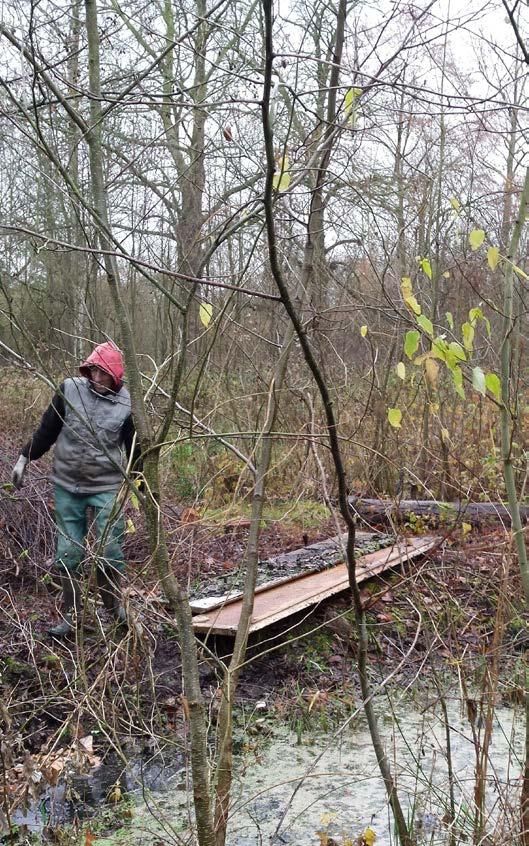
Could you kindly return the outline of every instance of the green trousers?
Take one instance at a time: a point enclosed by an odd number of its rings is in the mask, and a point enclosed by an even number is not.
[[[55,484],[55,518],[58,532],[55,562],[55,569],[61,571],[77,572],[85,555],[85,541],[88,529],[87,508],[92,507],[97,530],[98,540],[98,564],[101,568],[122,572],[124,568],[124,560],[122,545],[125,529],[123,512],[115,506],[116,492],[107,492],[88,495],[78,495],[71,493],[60,486]]]

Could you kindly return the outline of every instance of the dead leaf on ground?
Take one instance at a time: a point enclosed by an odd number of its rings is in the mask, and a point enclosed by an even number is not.
[[[195,508],[189,507],[183,510],[179,521],[183,524],[189,524],[194,523],[200,520],[200,514]]]
[[[93,753],[93,735],[86,735],[86,736],[79,738],[78,741],[79,744],[87,754],[92,755]]]
[[[370,603],[372,599],[371,595],[368,591],[364,590],[360,590],[360,600],[362,604],[364,607]]]
[[[379,622],[393,622],[394,618],[392,614],[383,612],[381,612],[376,615]]]
[[[109,792],[107,798],[110,803],[116,804],[121,801],[122,797],[122,792],[119,780],[117,780]]]

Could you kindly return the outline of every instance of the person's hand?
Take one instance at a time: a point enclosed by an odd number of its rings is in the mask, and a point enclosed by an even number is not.
[[[28,458],[22,455],[20,455],[14,467],[12,472],[11,479],[13,485],[16,489],[20,489],[22,487],[25,474],[28,462]]]

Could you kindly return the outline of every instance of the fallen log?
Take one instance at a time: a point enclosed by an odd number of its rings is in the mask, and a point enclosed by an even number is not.
[[[511,519],[508,509],[504,504],[493,502],[468,502],[464,501],[442,502],[430,500],[381,500],[350,497],[349,502],[354,513],[358,514],[360,518],[370,523],[377,523],[406,522],[410,515],[431,517],[436,519],[436,523],[451,526],[463,521],[472,524],[479,524],[489,522],[500,522],[510,525]],[[524,523],[529,519],[529,506],[520,506],[520,512],[521,518]]]

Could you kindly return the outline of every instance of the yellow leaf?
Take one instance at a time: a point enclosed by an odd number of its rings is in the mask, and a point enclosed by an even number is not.
[[[435,414],[439,413],[439,407],[440,407],[438,403],[430,403],[429,406],[430,413]]]
[[[212,305],[208,303],[201,303],[199,310],[199,317],[202,324],[207,328],[211,322],[213,311]]]
[[[467,351],[472,352],[473,348],[473,344],[475,332],[474,327],[470,323],[466,322],[462,325],[463,342],[464,346]]]
[[[393,428],[400,428],[401,426],[402,413],[400,409],[396,408],[389,408],[387,413],[388,421]]]
[[[400,379],[405,380],[406,374],[406,370],[405,365],[403,362],[399,362],[396,367],[396,371],[397,375]]]
[[[327,826],[336,818],[336,813],[325,812],[320,815],[320,820],[321,824]]]
[[[500,256],[499,248],[494,246],[490,246],[487,251],[487,260],[490,268],[493,272],[495,270],[498,264]]]
[[[321,696],[321,692],[319,690],[315,690],[317,691],[312,695],[308,708],[308,713],[310,714],[315,704],[317,703]],[[323,817],[321,821],[323,822]]]
[[[377,838],[376,832],[374,830],[371,826],[367,826],[364,830],[362,834],[362,841],[368,846],[373,846]]]
[[[117,780],[114,784],[110,791],[108,795],[108,802],[118,803],[122,798],[122,793],[119,780]]]
[[[404,300],[412,294],[412,282],[410,277],[402,277],[401,282],[401,293]]]
[[[442,427],[441,432],[441,439],[443,443],[445,443],[449,442],[449,433],[448,429]]]
[[[527,280],[529,280],[529,275],[523,271],[519,266],[513,265],[513,269],[516,274],[521,278]]]
[[[404,298],[405,303],[415,315],[421,315],[421,307],[418,303],[414,295],[410,295]]]
[[[448,271],[446,271],[442,273],[443,277],[447,279],[450,278],[450,272]]]
[[[450,201],[452,208],[458,213],[461,207],[459,200],[456,198],[451,198]]]
[[[132,519],[128,518],[126,522],[126,528],[125,533],[128,534],[132,534],[136,532],[136,529]]]
[[[130,496],[131,504],[135,511],[139,511],[139,502],[138,497],[135,492],[131,491]],[[141,479],[135,479],[133,483],[134,486],[138,491],[141,484]]]
[[[408,307],[415,315],[419,315],[421,312],[421,308],[413,294],[411,277],[402,277],[401,282],[401,293],[403,300]]]
[[[431,388],[435,390],[439,371],[439,365],[437,361],[432,357],[428,357],[425,362],[425,371],[427,380]]]
[[[285,191],[289,188],[291,181],[291,175],[289,171],[289,160],[288,155],[280,158],[277,164],[277,171],[273,177],[273,185],[274,189],[281,192]]]
[[[344,100],[345,116],[350,126],[354,126],[356,119],[356,100],[362,93],[362,89],[358,88],[351,88],[346,92]]]
[[[480,229],[473,229],[469,234],[469,242],[472,250],[474,251],[478,249],[483,243],[485,238],[485,234],[484,230]]]
[[[463,522],[462,524],[462,528],[463,536],[465,537],[466,535],[472,531],[472,527],[470,523]]]
[[[361,336],[365,338],[368,332],[368,328],[367,325],[362,325],[360,329],[360,332]]]

